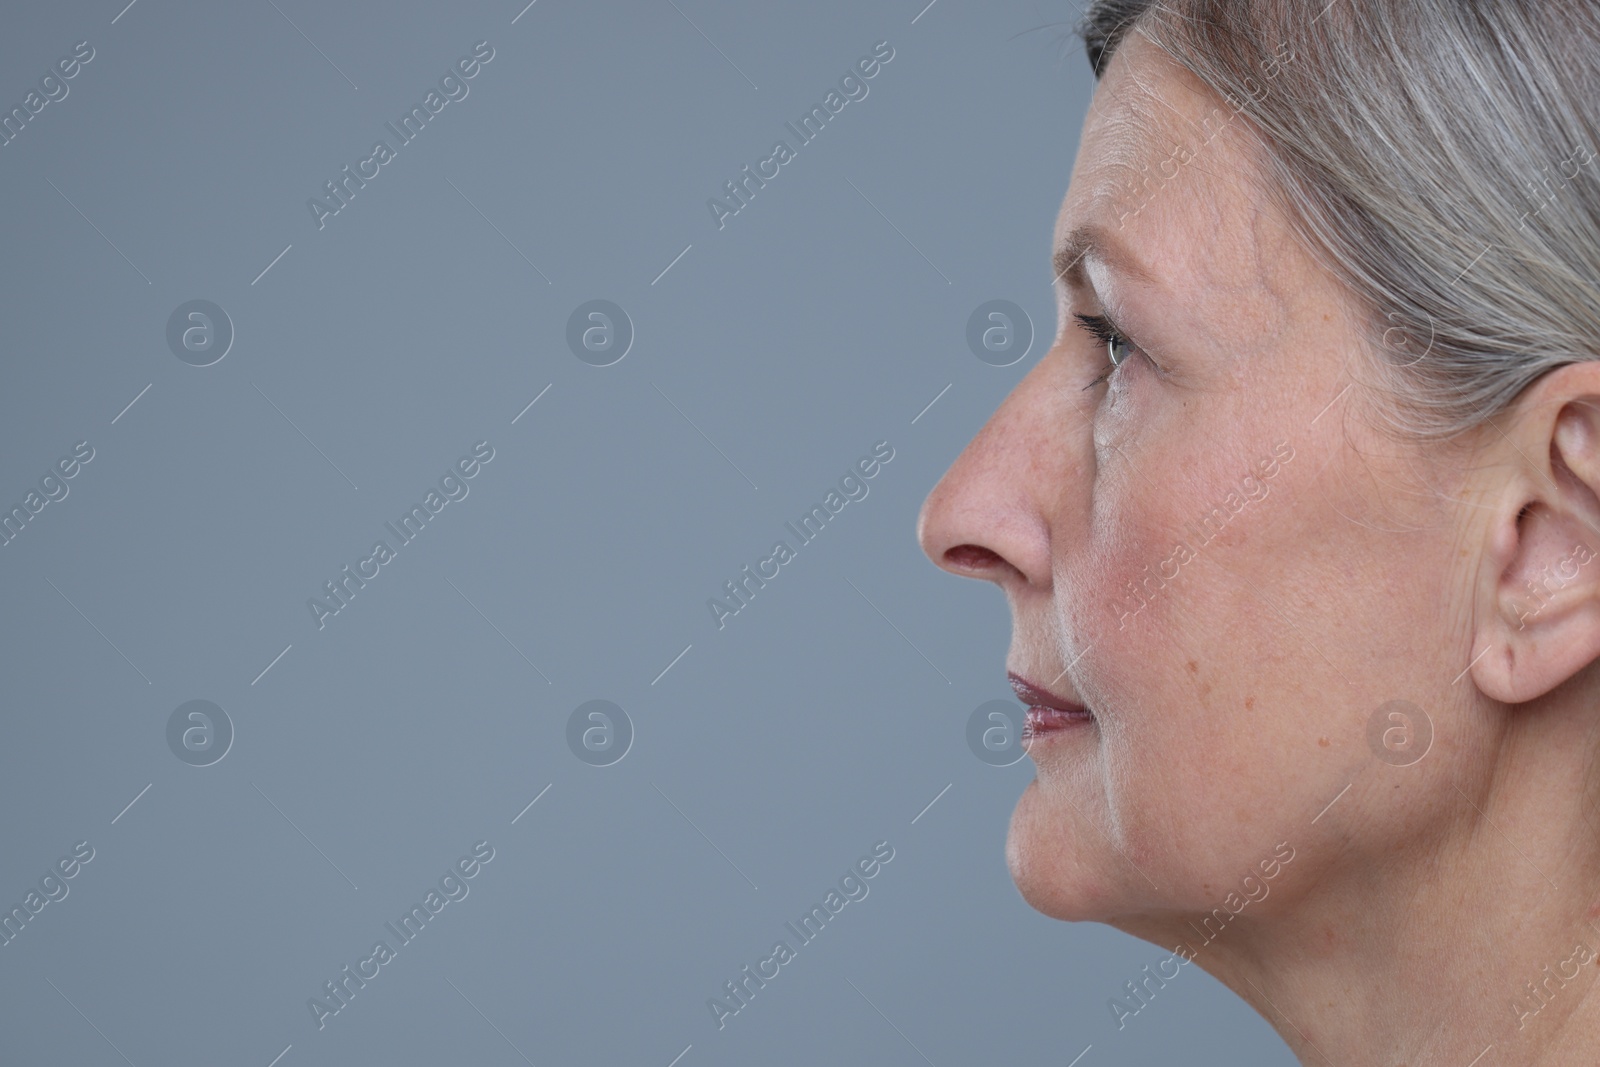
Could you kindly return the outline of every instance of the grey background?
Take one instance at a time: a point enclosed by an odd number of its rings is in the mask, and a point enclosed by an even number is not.
[[[1092,82],[1077,45],[1060,41],[1077,5],[959,0],[743,5],[714,0],[426,4],[114,1],[9,7],[0,19],[0,104],[10,109],[80,39],[96,56],[0,155],[5,387],[0,393],[0,502],[8,508],[81,439],[96,456],[0,555],[5,631],[0,900],[9,908],[80,839],[96,856],[0,955],[0,1061],[9,1064],[562,1064],[1061,1063],[1124,1063],[1293,1062],[1271,1029],[1211,978],[1189,967],[1119,1032],[1106,1001],[1165,951],[1100,926],[1060,924],[1032,912],[1010,883],[1002,851],[1008,816],[1032,766],[987,767],[965,745],[968,713],[1006,690],[1007,608],[995,589],[942,576],[917,551],[913,523],[923,495],[1041,353],[1054,329],[1048,242]],[[871,886],[720,1032],[705,1005],[879,839],[896,849]],[[430,526],[320,631],[305,604],[478,441],[487,438],[497,455]],[[896,458],[720,633],[704,604],[882,438]],[[319,1032],[306,1003],[480,839],[497,851],[469,887]],[[896,51],[869,87],[719,232],[705,205],[882,39]],[[320,232],[305,203],[484,38],[496,57]],[[594,297],[621,304],[638,335],[626,359],[602,369],[578,361],[564,343],[568,314]],[[621,704],[637,732],[626,759],[602,769],[580,763],[564,741],[571,710],[595,697]],[[966,349],[967,315],[996,297],[1022,305],[1039,335],[1025,360],[996,369]],[[226,359],[196,369],[166,348],[167,316],[197,297],[223,306],[237,334]],[[237,734],[223,761],[192,768],[166,746],[167,717],[192,698],[222,705]]]

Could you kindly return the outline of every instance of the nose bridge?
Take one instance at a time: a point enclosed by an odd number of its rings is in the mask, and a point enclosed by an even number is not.
[[[919,539],[925,553],[939,566],[956,574],[999,581],[1016,572],[1032,584],[1049,585],[1052,507],[1071,463],[1072,445],[1068,439],[1070,411],[1057,395],[1050,359],[1036,365],[1011,392],[947,470],[925,501],[919,524]]]

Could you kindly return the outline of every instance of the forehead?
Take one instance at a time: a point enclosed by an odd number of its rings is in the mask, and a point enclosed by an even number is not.
[[[1094,228],[1129,251],[1156,283],[1174,295],[1195,295],[1197,289],[1220,286],[1234,292],[1265,286],[1286,264],[1268,262],[1282,257],[1285,228],[1277,224],[1263,191],[1257,151],[1243,117],[1137,32],[1130,34],[1111,60],[1088,109],[1070,185],[1055,226],[1058,247],[1075,232]],[[1092,268],[1096,257],[1089,255],[1084,264]]]

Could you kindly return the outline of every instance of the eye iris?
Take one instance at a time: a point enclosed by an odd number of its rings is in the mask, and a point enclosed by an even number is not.
[[[1084,388],[1096,386],[1107,380],[1112,372],[1128,360],[1136,352],[1136,346],[1106,317],[1079,313],[1074,316],[1080,325],[1100,345],[1111,368],[1098,376]]]
[[[1113,366],[1120,366],[1129,356],[1130,343],[1125,339],[1119,336],[1114,336],[1107,341],[1107,357]]]

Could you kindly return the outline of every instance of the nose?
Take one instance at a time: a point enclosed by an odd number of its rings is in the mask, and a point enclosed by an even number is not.
[[[1016,585],[1048,590],[1051,582],[1052,517],[1068,498],[1072,476],[1071,412],[1054,399],[1049,360],[1043,360],[1029,372],[970,442],[926,498],[918,519],[918,538],[923,551],[938,566],[953,574],[992,581],[1010,590]]]

